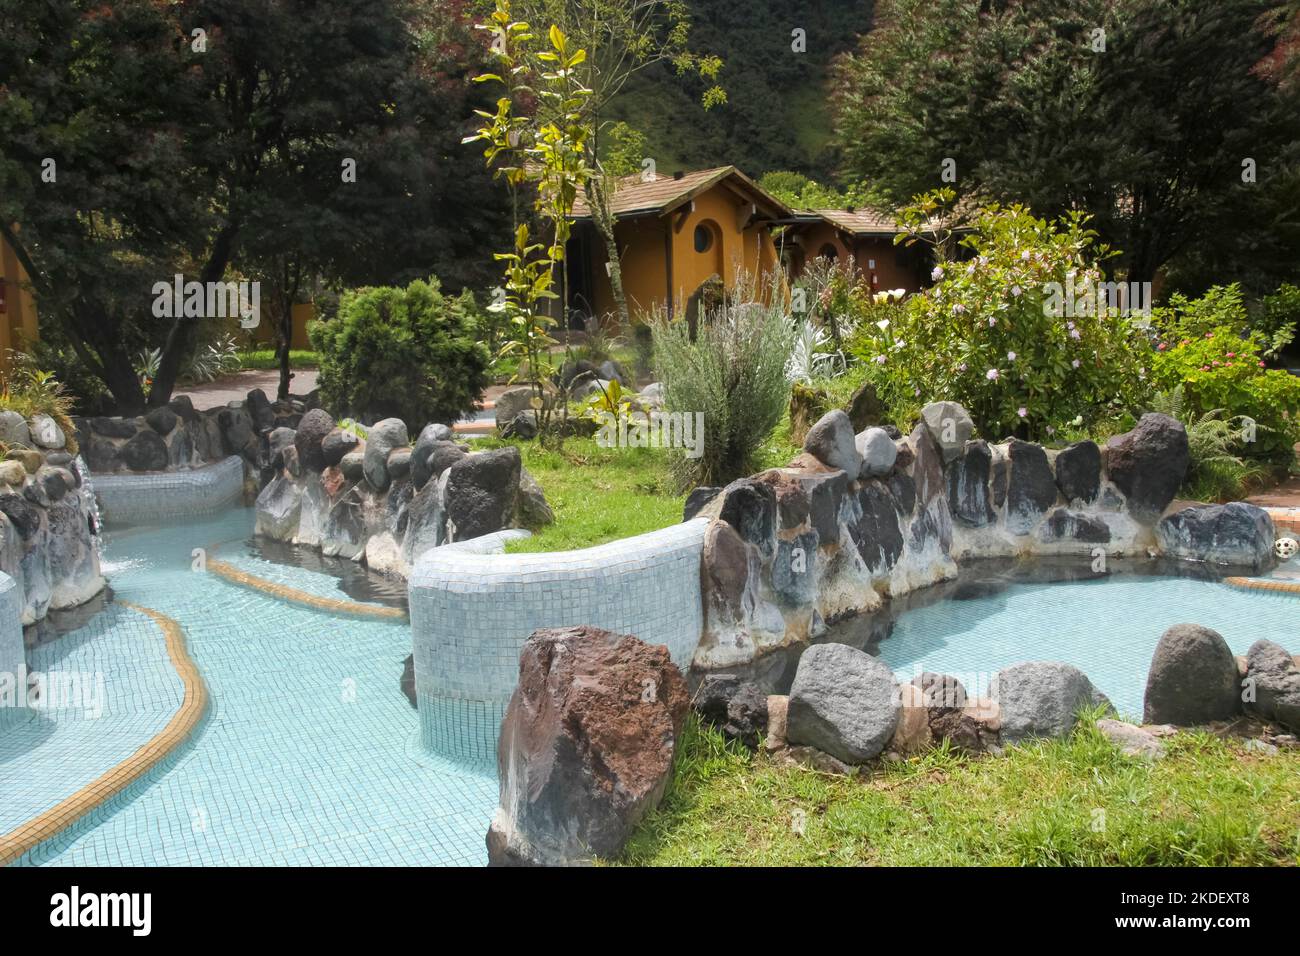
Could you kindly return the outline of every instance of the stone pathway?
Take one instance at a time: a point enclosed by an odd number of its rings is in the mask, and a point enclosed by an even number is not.
[[[232,401],[243,400],[251,390],[260,388],[274,401],[279,381],[278,370],[244,370],[230,375],[220,377],[209,383],[180,389],[175,394],[188,395],[196,409],[201,410],[224,406]],[[317,388],[317,369],[299,369],[294,371],[291,381],[291,394],[304,395]]]

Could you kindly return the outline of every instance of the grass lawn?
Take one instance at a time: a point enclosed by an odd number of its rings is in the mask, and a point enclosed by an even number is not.
[[[642,824],[618,863],[640,865],[1296,865],[1300,859],[1300,751],[1265,756],[1205,733],[1182,733],[1168,740],[1169,755],[1151,764],[1124,756],[1086,719],[1069,739],[1007,749],[1002,757],[966,758],[942,750],[883,767],[854,780],[778,765],[765,752],[753,755],[691,719],[678,753],[674,781],[662,805]]]
[[[537,441],[502,440],[494,437],[471,440],[471,445],[478,449],[497,448],[511,443],[519,447],[523,463],[542,488],[556,518],[554,524],[535,530],[532,538],[508,543],[507,552],[544,552],[582,548],[663,528],[681,521],[686,494],[675,493],[669,469],[669,451],[652,448],[601,448],[593,438],[567,438],[560,450],[542,448]],[[785,420],[757,451],[755,471],[785,463],[799,451],[789,443],[789,425]]]
[[[274,348],[253,350],[242,350],[238,353],[243,369],[249,369],[270,370],[279,368]],[[316,368],[319,364],[318,353],[312,350],[290,350],[290,362],[291,368]]]

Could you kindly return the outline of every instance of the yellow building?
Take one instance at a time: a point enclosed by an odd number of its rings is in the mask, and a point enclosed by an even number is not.
[[[0,370],[7,371],[9,367],[9,350],[21,350],[25,343],[35,342],[38,337],[38,324],[35,304],[29,288],[27,273],[20,263],[12,247],[0,236]]]
[[[681,316],[690,297],[712,276],[717,276],[729,291],[748,277],[761,283],[773,279],[784,285],[771,227],[792,215],[791,210],[734,167],[727,166],[668,176],[629,177],[621,181],[612,202],[624,290],[633,319],[642,319],[666,308],[675,316]],[[577,328],[585,318],[617,314],[609,280],[605,242],[593,225],[584,195],[580,194],[574,209],[575,224],[568,249],[570,325]]]
[[[781,252],[789,276],[795,280],[815,258],[826,258],[841,264],[850,263],[874,291],[898,289],[914,292],[929,285],[929,273],[933,265],[927,249],[923,244],[895,245],[894,238],[900,230],[892,219],[870,210],[849,208],[845,209],[819,209],[797,213],[782,235]]]

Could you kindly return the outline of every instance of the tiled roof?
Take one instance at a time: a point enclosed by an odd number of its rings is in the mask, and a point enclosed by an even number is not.
[[[814,212],[837,227],[853,235],[893,235],[899,231],[897,223],[890,217],[870,209],[855,209],[851,211],[844,209],[815,209]]]
[[[624,217],[639,214],[665,214],[693,199],[697,195],[728,179],[742,191],[751,194],[754,202],[765,206],[778,217],[790,215],[790,210],[733,166],[725,166],[685,173],[679,177],[657,175],[653,180],[643,180],[640,174],[622,178],[614,194],[611,210],[615,216]],[[579,190],[573,209],[573,216],[580,219],[589,218],[590,214],[584,191]]]

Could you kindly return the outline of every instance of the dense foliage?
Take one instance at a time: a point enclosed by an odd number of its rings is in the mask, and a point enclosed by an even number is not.
[[[1024,203],[1038,215],[1053,218],[1073,209],[1086,210],[1101,238],[1125,253],[1119,263],[1133,281],[1147,281],[1184,251],[1221,273],[1246,267],[1269,288],[1296,271],[1294,252],[1300,236],[1300,85],[1268,67],[1285,49],[1272,0],[1041,0],[991,5],[980,0],[886,0],[879,5],[876,25],[838,71],[835,108],[836,131],[848,179],[866,179],[897,203],[949,181],[963,194],[979,192],[1002,201]]]
[[[1236,421],[1242,456],[1286,465],[1294,459],[1293,446],[1300,438],[1300,379],[1280,369],[1269,369],[1263,356],[1267,350],[1284,347],[1295,330],[1286,325],[1268,336],[1252,326],[1238,286],[1214,287],[1196,301],[1175,295],[1166,307],[1157,309],[1154,317],[1159,334],[1152,362],[1154,383],[1165,389],[1183,388],[1190,412],[1203,415],[1217,410]]]
[[[454,298],[443,294],[437,279],[415,281],[405,288],[385,287],[365,288],[343,295],[337,318],[309,326],[310,338],[320,357],[319,380],[323,404],[337,415],[348,414],[368,423],[387,417],[400,417],[412,431],[430,422],[451,424],[474,409],[488,381],[489,356],[478,335],[477,311],[472,293],[466,291]]]
[[[481,242],[504,223],[502,200],[470,152],[454,149],[472,102],[468,74],[482,53],[459,20],[459,4],[413,4],[403,0],[184,0],[164,5],[146,0],[65,0],[37,4],[7,1],[0,10],[0,229],[30,275],[43,326],[58,324],[60,340],[109,388],[123,411],[165,402],[194,347],[195,318],[154,318],[151,285],[179,273],[203,282],[221,280],[231,268],[268,279],[285,255],[329,281],[390,281],[439,270],[458,279],[482,275]],[[135,355],[158,348],[159,366],[146,395],[135,372]],[[343,179],[345,159],[356,160],[354,182]]]
[[[1132,320],[1106,300],[1082,294],[1103,279],[1101,264],[1108,252],[1077,214],[1053,223],[1035,217],[1020,207],[984,210],[960,245],[968,258],[941,262],[934,270],[935,285],[871,322],[862,322],[855,335],[854,351],[867,364],[869,377],[905,424],[919,405],[938,397],[963,403],[984,437],[997,440],[1009,434],[1046,441],[1065,427],[1091,424],[1122,413],[1142,397],[1148,362],[1146,339]],[[1056,301],[1051,284],[1080,290],[1074,301]]]

